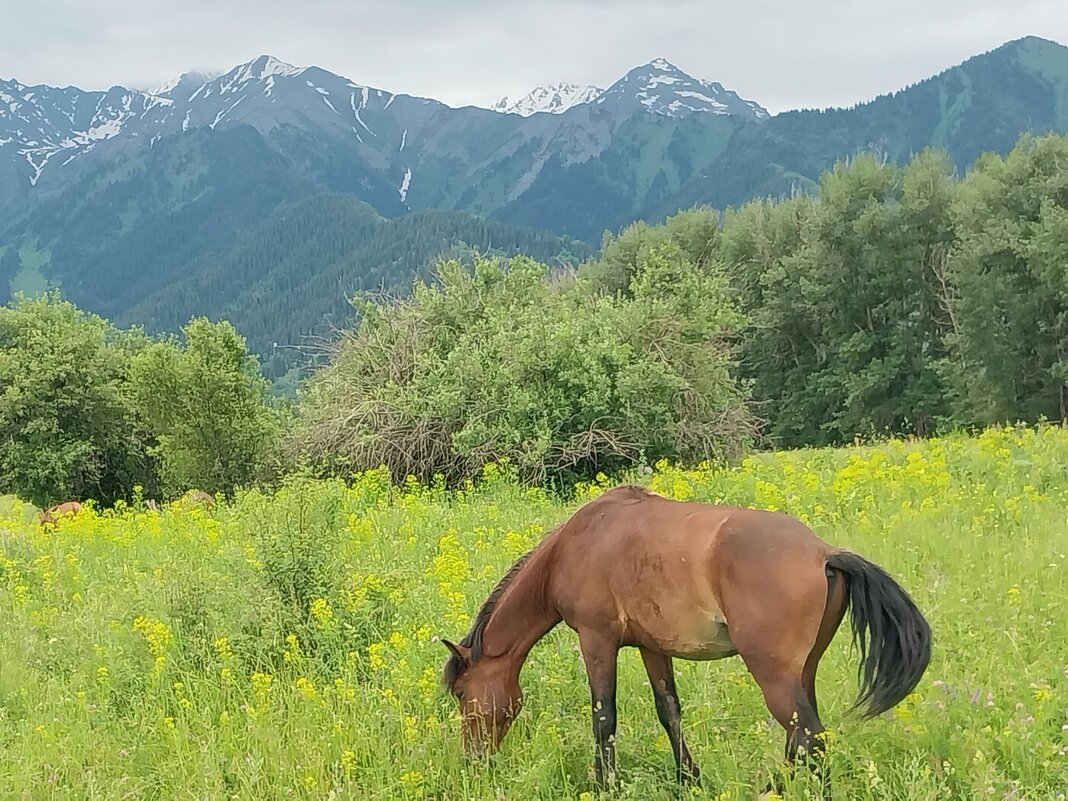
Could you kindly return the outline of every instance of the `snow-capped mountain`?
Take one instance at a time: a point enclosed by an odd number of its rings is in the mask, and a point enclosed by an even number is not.
[[[366,87],[317,67],[294,67],[266,54],[215,77],[190,72],[149,91],[114,87],[104,92],[87,92],[71,87],[60,89],[44,86],[28,87],[16,81],[0,81],[0,190],[10,189],[3,177],[12,169],[33,187],[61,166],[69,165],[93,150],[152,146],[160,137],[197,128],[215,129],[219,125],[248,124],[265,134],[288,125],[308,133],[328,131],[335,137],[344,137],[361,144],[376,139],[375,120],[401,96],[408,104],[441,104]],[[403,147],[404,132],[397,130],[393,147]]]
[[[589,103],[602,93],[604,89],[591,85],[584,86],[568,83],[558,83],[537,87],[521,98],[513,100],[506,96],[493,105],[492,110],[507,113],[513,113],[526,116],[541,112],[554,113],[561,113],[577,105]]]
[[[754,119],[764,119],[770,116],[764,108],[752,101],[745,100],[718,83],[692,77],[662,58],[632,70],[606,90],[591,85],[581,86],[569,82],[538,87],[517,101],[505,96],[491,107],[494,111],[529,116],[538,112],[562,113],[576,106],[590,104],[625,114],[644,112],[673,117],[683,117],[695,113],[733,115]]]
[[[156,129],[158,121],[172,103],[170,99],[120,87],[101,92],[87,92],[71,87],[26,86],[16,81],[0,81],[0,154],[5,148],[28,166],[26,177],[31,185],[36,185],[46,167],[52,162],[67,164],[76,157],[123,133],[135,137]]]
[[[622,113],[635,113],[642,110],[670,117],[683,117],[695,113],[710,113],[720,115],[732,115],[753,119],[765,119],[771,115],[756,102],[743,99],[718,83],[692,77],[664,59],[660,58],[632,70],[592,101],[595,105]]]
[[[194,74],[187,74],[155,90],[153,95],[171,103],[158,123],[163,133],[201,127],[213,129],[222,124],[248,123],[264,134],[287,124],[306,129],[334,129],[361,143],[377,135],[368,121],[370,116],[384,111],[400,96],[362,85],[317,67],[296,67],[264,54],[223,74],[208,78]]]
[[[398,201],[405,206],[423,185],[421,175],[411,175],[413,138],[422,138],[421,146],[450,135],[468,139],[482,109],[452,109],[438,102],[368,87],[317,67],[296,67],[266,54],[219,75],[189,73],[146,91],[117,86],[102,92],[25,85],[13,80],[0,82],[0,208],[29,188],[52,185],[53,177],[78,176],[102,162],[155,145],[160,138],[192,130],[249,125],[265,136],[298,137],[312,148],[326,140],[344,158],[367,164],[389,182]],[[517,101],[502,98],[492,109],[526,117],[542,112],[557,114],[587,104],[611,113],[607,119],[619,121],[640,113],[679,117],[701,111],[756,120],[768,116],[765,110],[716,84],[694,79],[661,59],[634,70],[604,92],[595,86],[560,83],[537,88]],[[577,158],[603,137],[568,137],[561,147],[566,159]],[[95,157],[86,165],[84,157],[93,151]]]

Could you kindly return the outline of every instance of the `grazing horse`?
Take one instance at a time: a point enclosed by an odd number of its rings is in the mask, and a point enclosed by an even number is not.
[[[597,785],[615,779],[616,683],[617,653],[624,646],[638,647],[652,688],[658,718],[670,739],[679,780],[697,782],[700,774],[684,741],[672,659],[714,660],[739,654],[764,695],[767,707],[786,732],[786,760],[793,763],[801,748],[817,767],[823,744],[815,689],[816,667],[849,606],[852,610],[852,634],[861,658],[859,706],[866,703],[865,717],[877,716],[902,700],[917,685],[930,660],[931,628],[906,592],[884,570],[855,554],[824,543],[802,522],[777,512],[670,500],[635,485],[611,489],[581,508],[513,566],[489,596],[461,644],[443,641],[452,653],[442,673],[445,686],[460,702],[464,750],[473,755],[496,750],[523,704],[518,675],[532,647],[562,620],[576,632],[590,685]]]
[[[57,519],[68,515],[72,516],[81,511],[82,505],[76,501],[68,501],[53,506],[42,512],[38,515],[38,522],[42,527],[50,524],[54,526],[57,524]]]
[[[180,502],[183,508],[192,508],[198,505],[202,505],[208,508],[214,508],[216,504],[215,499],[211,494],[201,490],[194,490],[187,493],[181,497]]]

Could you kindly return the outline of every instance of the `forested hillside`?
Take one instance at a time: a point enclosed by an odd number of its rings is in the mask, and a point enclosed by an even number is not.
[[[720,155],[662,203],[653,218],[696,204],[708,204],[720,209],[738,205],[753,197],[782,197],[798,191],[815,192],[820,174],[838,160],[864,151],[901,165],[926,147],[942,149],[958,169],[965,170],[985,151],[1006,155],[1021,133],[1068,132],[1068,47],[1031,37],[1008,44],[917,84],[848,109],[802,110],[781,113],[762,125],[740,126]]]
[[[417,274],[425,276],[435,258],[469,249],[509,255],[524,253],[551,263],[576,263],[593,252],[587,244],[458,212],[424,211],[387,220],[351,194],[324,193],[267,146],[260,135],[248,126],[214,132],[204,129],[185,136],[165,139],[138,157],[100,172],[77,193],[67,193],[36,210],[24,223],[31,230],[0,254],[0,269],[9,275],[15,291],[51,283],[62,288],[64,295],[122,325],[144,324],[149,331],[175,331],[195,315],[231,320],[246,333],[254,350],[269,362],[271,375],[279,375],[298,359],[294,352],[274,353],[272,342],[295,347],[308,335],[322,335],[351,314],[345,297],[364,290],[406,291]]]

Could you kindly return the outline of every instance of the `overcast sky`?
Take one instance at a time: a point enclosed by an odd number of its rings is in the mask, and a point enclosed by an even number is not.
[[[847,105],[905,86],[1009,40],[1032,34],[1068,45],[1068,0],[900,0],[891,4],[856,0],[733,0],[538,0],[170,0],[34,0],[28,3],[3,0],[0,31],[0,77],[35,83],[98,89],[118,84],[148,88],[190,70],[225,71],[264,52],[299,66],[314,64],[376,88],[436,98],[452,105],[488,105],[503,95],[521,95],[537,84],[561,81],[607,86],[632,67],[662,56],[694,76],[715,80],[775,112],[790,108]]]

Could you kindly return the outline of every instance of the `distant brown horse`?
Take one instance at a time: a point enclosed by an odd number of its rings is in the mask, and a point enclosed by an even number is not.
[[[523,705],[519,673],[531,647],[562,620],[576,632],[589,680],[596,751],[595,770],[598,786],[615,777],[616,655],[622,646],[638,647],[652,687],[658,718],[670,738],[679,780],[697,781],[700,774],[684,742],[672,658],[709,661],[739,654],[763,693],[768,709],[786,731],[786,759],[794,763],[800,749],[816,761],[823,750],[815,687],[817,665],[850,605],[853,635],[861,654],[859,705],[866,703],[865,718],[882,713],[901,701],[917,685],[930,659],[931,633],[928,624],[906,592],[880,568],[857,555],[825,544],[804,524],[784,514],[733,507],[674,501],[634,486],[623,485],[586,504],[511,568],[486,600],[467,636],[458,645],[444,640],[451,653],[443,674],[444,683],[461,704],[463,745],[469,754],[494,751]]]
[[[196,490],[185,493],[179,500],[182,507],[191,508],[195,506],[202,505],[208,508],[214,508],[216,504],[215,499],[212,495],[204,491],[199,490]]]
[[[66,516],[73,516],[81,511],[82,505],[76,501],[67,501],[50,507],[38,515],[38,523],[43,526],[50,524],[55,526],[59,518]]]

